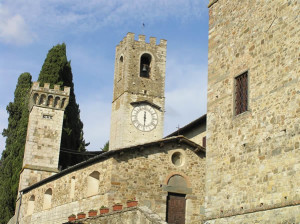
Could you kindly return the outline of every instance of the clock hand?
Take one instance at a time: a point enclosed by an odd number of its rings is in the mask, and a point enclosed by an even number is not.
[[[144,111],[144,125],[145,127],[146,117],[146,111]]]

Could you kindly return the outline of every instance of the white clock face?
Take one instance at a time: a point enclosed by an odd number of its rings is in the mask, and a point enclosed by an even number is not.
[[[135,106],[132,111],[131,118],[133,124],[138,130],[147,132],[152,130],[157,126],[158,120],[158,116],[154,108],[147,104],[141,104],[136,106]]]

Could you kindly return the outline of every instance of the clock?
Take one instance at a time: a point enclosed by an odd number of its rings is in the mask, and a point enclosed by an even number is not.
[[[131,120],[133,125],[139,130],[144,132],[148,132],[151,131],[157,126],[158,122],[158,116],[154,108],[148,104],[143,103],[143,104],[136,105],[133,109],[131,115]]]

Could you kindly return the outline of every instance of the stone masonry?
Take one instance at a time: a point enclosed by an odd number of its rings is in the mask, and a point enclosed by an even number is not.
[[[120,211],[111,212],[107,214],[101,215],[99,215],[95,217],[90,217],[80,220],[73,221],[72,223],[83,224],[97,224],[101,223],[114,224],[121,224],[119,223],[126,224],[167,224],[167,222],[163,221],[159,216],[151,211],[151,210],[144,206],[141,207],[139,206],[140,207],[126,208]]]
[[[54,85],[54,89],[49,89],[50,84],[45,83],[44,87],[40,87],[38,82],[34,82],[30,94],[30,99],[29,108],[30,112],[24,156],[23,162],[23,166],[20,177],[19,191],[53,174],[58,172],[58,165],[62,127],[64,110],[68,104],[70,89],[69,87],[65,87],[63,92],[58,85]]]
[[[85,162],[80,163],[46,179],[22,191],[23,195],[20,216],[21,223],[41,223],[45,224],[50,223],[61,223],[66,222],[69,215],[81,212],[87,213],[90,209],[98,210],[102,205],[107,206],[111,209],[112,205],[119,203],[125,205],[127,200],[134,198],[139,201],[139,206],[145,206],[164,220],[166,219],[166,203],[168,192],[184,193],[186,200],[186,223],[199,223],[204,217],[204,190],[205,168],[205,152],[203,148],[187,139],[182,136],[178,136],[149,143],[126,148],[119,150],[113,150],[95,157]],[[88,191],[88,178],[95,171],[99,173],[99,179],[96,183],[98,190],[91,196]],[[172,177],[178,175],[184,180],[186,187],[177,187],[169,182]],[[45,193],[48,189],[52,189],[51,208],[44,209],[44,203]],[[182,157],[180,164],[175,164],[172,160],[174,153],[180,153]],[[35,196],[33,213],[28,213],[29,200]]]
[[[145,43],[145,35],[139,35],[137,42],[134,38],[134,34],[129,32],[116,48],[113,97],[111,118],[110,139],[110,150],[119,149],[128,146],[153,141],[163,138],[164,106],[165,71],[166,57],[166,49],[167,41],[162,39],[158,45],[156,43],[156,38],[150,36],[150,43]],[[154,130],[146,132],[142,132],[135,127],[134,126],[131,121],[131,113],[135,103],[143,102],[145,101],[149,103],[155,105],[154,109],[158,115],[158,124]],[[147,54],[151,55],[150,71],[149,77],[140,77],[140,67],[141,57],[143,54]]]
[[[300,6],[298,0],[276,0],[272,1],[252,0],[245,1],[235,0],[212,0],[209,6],[209,35],[207,136],[206,219],[208,224],[221,223],[300,223],[299,209],[300,199],[300,150],[299,146],[300,134],[300,98],[299,81],[300,63],[299,59],[300,33],[300,21],[299,16]],[[247,111],[238,115],[234,113],[235,101],[234,97],[235,89],[235,77],[245,72],[248,71],[248,107]]]

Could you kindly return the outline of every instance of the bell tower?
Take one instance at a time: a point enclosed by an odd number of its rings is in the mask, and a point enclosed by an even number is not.
[[[114,83],[110,136],[110,150],[118,149],[132,145],[140,144],[163,138],[164,107],[165,99],[164,95],[165,83],[166,47],[167,41],[162,39],[157,46],[155,37],[150,37],[150,43],[145,43],[145,35],[139,35],[137,42],[133,33],[128,33],[116,48],[115,60]]]
[[[44,87],[40,87],[38,82],[34,82],[31,89],[29,105],[29,111],[30,111],[24,155],[23,164],[20,176],[19,190],[23,189],[32,185],[58,172],[58,166],[60,147],[64,111],[69,101],[70,87],[64,87],[64,90],[61,90],[59,85],[54,85],[54,89],[51,89],[49,83],[45,83]]]

